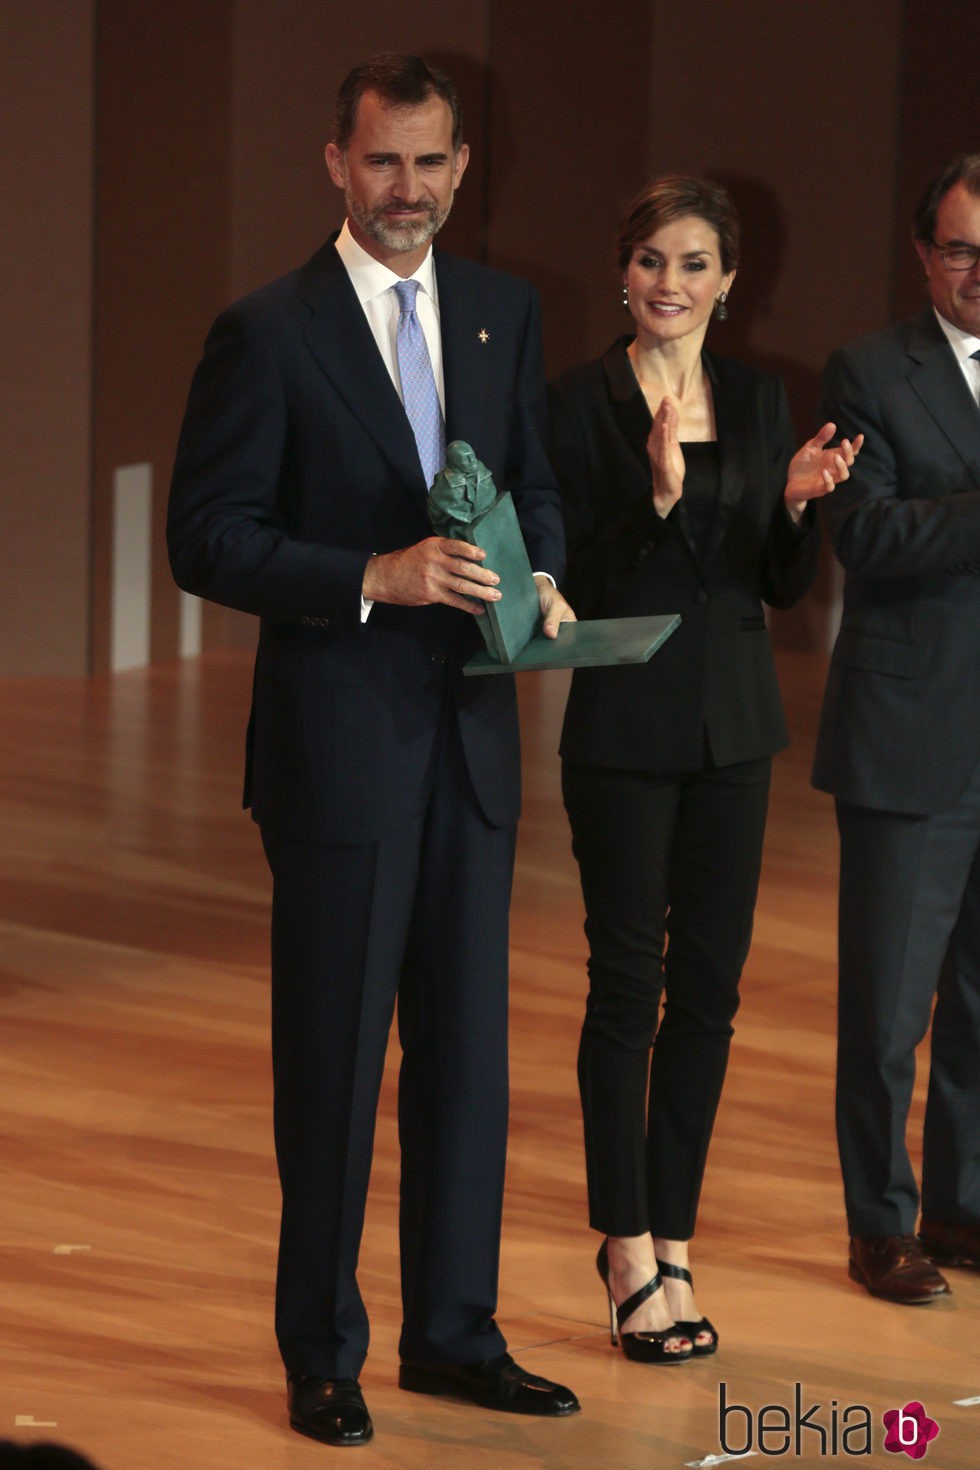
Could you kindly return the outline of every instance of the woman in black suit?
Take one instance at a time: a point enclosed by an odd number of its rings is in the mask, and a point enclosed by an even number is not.
[[[778,378],[701,350],[712,313],[723,319],[738,263],[738,221],[726,191],[708,181],[667,174],[642,191],[622,221],[618,242],[625,303],[635,321],[635,336],[618,339],[601,360],[572,369],[551,386],[552,458],[565,498],[569,557],[567,592],[580,617],[610,617],[680,612],[682,624],[648,664],[575,671],[562,734],[563,791],[585,898],[590,984],[579,1057],[591,1225],[605,1236],[596,1262],[609,1293],[612,1334],[632,1359],[665,1364],[715,1352],[719,1334],[696,1307],[688,1263],[703,1170],[725,1071],[757,891],[772,755],[788,742],[762,603],[788,607],[808,589],[816,568],[817,534],[811,502],[846,477],[858,444],[829,449],[829,424],[795,454],[787,403]]]

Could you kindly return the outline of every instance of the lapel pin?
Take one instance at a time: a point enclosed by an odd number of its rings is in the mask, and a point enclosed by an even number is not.
[[[478,334],[478,337],[482,344],[486,344],[489,339],[489,334],[485,328],[481,328]]]

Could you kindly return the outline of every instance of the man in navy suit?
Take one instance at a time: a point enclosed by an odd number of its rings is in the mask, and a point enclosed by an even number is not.
[[[959,156],[928,188],[915,217],[916,247],[925,271],[932,303],[912,319],[837,350],[827,363],[822,415],[834,420],[843,434],[866,436],[850,478],[824,503],[827,523],[846,576],[842,625],[831,660],[813,781],[836,796],[840,843],[837,1129],[850,1237],[849,1275],[876,1296],[903,1303],[926,1303],[949,1293],[939,1265],[980,1268],[980,405],[980,154]],[[905,1144],[915,1070],[915,1049],[929,1028],[932,1012],[931,1069],[924,1127],[920,1233],[914,1234],[920,1196]]]
[[[329,1444],[365,1443],[373,1429],[357,1380],[368,1348],[368,1319],[356,1276],[380,1083],[396,995],[400,1041],[402,1389],[460,1396],[499,1410],[560,1416],[579,1408],[573,1393],[514,1365],[494,1319],[507,1121],[507,921],[520,790],[518,727],[512,678],[463,678],[462,665],[481,644],[475,618],[505,591],[480,549],[429,534],[425,435],[412,394],[422,372],[440,439],[465,439],[513,498],[538,584],[546,634],[573,615],[555,587],[564,567],[560,509],[542,438],[543,379],[536,298],[528,283],[431,250],[469,160],[451,81],[416,57],[383,55],[354,70],[342,85],[326,166],[347,202],[347,223],[305,266],[233,305],[216,320],[193,382],[175,467],[168,531],[174,577],[187,590],[260,616],[246,793],[273,871],[272,978],[276,1150],[283,1196],[276,1316],[293,1428]],[[405,311],[424,335],[423,365],[401,358]],[[396,289],[407,280],[415,300],[406,307]]]

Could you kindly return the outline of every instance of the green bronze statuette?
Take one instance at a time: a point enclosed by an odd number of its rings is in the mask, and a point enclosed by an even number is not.
[[[492,474],[466,442],[453,440],[446,449],[446,465],[435,478],[428,498],[429,516],[435,534],[480,546],[486,553],[486,565],[499,575],[500,602],[485,604],[485,614],[477,619],[487,649],[465,664],[464,673],[473,675],[580,666],[645,662],[680,622],[678,614],[561,624],[556,640],[543,635],[538,593],[510,492],[497,493]]]

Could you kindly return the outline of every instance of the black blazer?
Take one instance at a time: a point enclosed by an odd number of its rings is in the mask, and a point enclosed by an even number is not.
[[[846,437],[863,431],[866,443],[850,478],[825,503],[826,522],[837,555],[846,572],[842,624],[832,656],[816,752],[813,784],[848,802],[888,811],[927,814],[947,809],[962,794],[980,758],[980,411],[930,306],[912,319],[859,340],[833,353],[825,370],[823,411]]]
[[[721,458],[721,483],[717,509],[703,554],[696,554],[686,533],[684,501],[664,520],[653,510],[646,448],[652,419],[626,353],[629,338],[622,338],[599,361],[571,370],[553,383],[550,395],[552,461],[564,496],[569,562],[566,592],[579,617],[609,617],[680,612],[682,624],[647,665],[575,671],[561,741],[561,756],[574,762],[628,769],[693,770],[703,765],[706,735],[715,764],[725,765],[771,754],[788,741],[762,603],[786,608],[809,587],[816,570],[817,535],[812,507],[797,528],[784,508],[783,493],[794,441],[785,394],[778,379],[729,359],[703,356],[712,385]]]
[[[474,789],[488,821],[501,826],[517,819],[520,799],[518,728],[512,679],[462,677],[461,664],[482,644],[473,616],[442,606],[410,608],[376,604],[365,624],[360,619],[360,588],[370,554],[400,549],[431,535],[423,478],[411,428],[332,239],[305,266],[229,307],[213,326],[192,385],[174,471],[167,530],[172,568],[180,587],[261,617],[245,795],[256,819],[283,837],[341,843],[375,841],[405,821],[429,758],[448,679]],[[527,282],[436,252],[448,437],[467,440],[493,473],[498,489],[512,492],[532,565],[561,579],[564,558],[559,500],[543,443],[544,391],[536,296]]]

